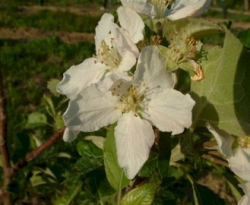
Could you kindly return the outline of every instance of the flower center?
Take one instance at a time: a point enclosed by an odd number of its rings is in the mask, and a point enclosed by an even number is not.
[[[103,39],[101,42],[100,49],[98,49],[97,54],[97,59],[103,64],[104,64],[109,67],[108,71],[111,71],[117,68],[119,65],[121,61],[121,57],[114,45],[113,41],[115,40],[111,38],[111,41],[109,46]]]
[[[155,18],[160,19],[165,17],[165,11],[170,8],[174,0],[149,0],[150,3],[153,4],[156,14]]]
[[[240,146],[242,148],[249,148],[250,146],[250,136],[246,136],[244,137],[236,137],[235,142],[237,147]]]
[[[171,57],[175,62],[179,62],[194,58],[196,55],[198,51],[200,44],[198,44],[198,40],[197,42],[194,37],[186,37],[185,32],[185,31],[178,33],[177,31],[173,31],[173,34],[171,39],[170,40],[170,44],[168,48],[171,50]]]
[[[145,92],[145,83],[141,83],[140,85],[132,85],[124,92],[121,91],[122,82],[120,82],[117,86],[112,89],[112,95],[116,97],[117,95],[120,106],[118,107],[117,108],[121,110],[122,113],[132,111],[136,112],[134,113],[139,113],[141,109],[140,104],[143,101]]]

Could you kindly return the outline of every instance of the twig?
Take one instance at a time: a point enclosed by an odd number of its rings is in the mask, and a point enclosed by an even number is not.
[[[10,205],[10,194],[7,189],[7,187],[9,183],[11,178],[10,173],[10,159],[7,145],[7,141],[6,136],[7,138],[6,131],[6,118],[4,106],[5,105],[3,88],[2,77],[1,72],[0,74],[0,148],[2,157],[3,175],[3,185],[2,189],[3,199],[3,204],[6,205]]]
[[[39,155],[44,151],[57,142],[61,137],[65,129],[65,127],[59,130],[53,135],[45,142],[39,147],[28,153],[26,155],[23,159],[12,167],[10,171],[10,175],[12,175],[16,172],[20,170],[20,169],[24,167],[31,161]]]

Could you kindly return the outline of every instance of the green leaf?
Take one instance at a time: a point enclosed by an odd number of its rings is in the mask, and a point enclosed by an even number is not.
[[[226,30],[225,40],[223,48],[215,47],[207,51],[207,60],[201,63],[205,78],[199,82],[192,82],[191,86],[192,96],[196,103],[196,104],[193,110],[193,126],[199,125],[203,126],[207,122],[213,125],[215,125],[234,135],[243,136],[250,134],[250,91],[249,93],[250,85],[250,71],[248,63],[249,59],[249,54],[244,50],[243,46],[240,42],[230,31]]]
[[[54,204],[57,205],[70,205],[71,203],[77,195],[81,190],[83,183],[82,181],[78,179],[72,187],[71,185],[68,191],[67,189],[67,192],[62,196],[56,200]]]
[[[244,194],[242,189],[238,186],[239,182],[237,178],[226,170],[223,174],[223,175],[225,178],[226,183],[230,189],[233,197],[238,201],[241,199],[243,194]]]
[[[173,61],[171,58],[168,57],[171,56],[171,50],[168,48],[164,46],[160,45],[158,45],[159,52],[164,56],[167,58],[166,65],[167,72],[168,71],[173,71],[179,68],[178,62]]]
[[[193,180],[189,174],[186,175],[187,178],[190,182],[192,187],[193,193],[194,204],[196,205],[200,205],[199,200],[200,202],[199,197],[199,193],[197,193],[195,184]]]
[[[164,35],[167,39],[171,39],[174,37],[173,32],[177,32],[185,37],[189,37],[192,36],[197,39],[211,35],[222,31],[222,28],[216,24],[204,19],[190,18],[183,18],[170,22],[165,22],[164,27]]]
[[[79,143],[78,141],[77,147],[78,153],[83,157],[88,157],[99,158],[103,156],[103,151],[97,147],[91,142],[85,141],[80,141]]]
[[[98,188],[98,193],[101,198],[108,196],[114,195],[116,192],[110,185],[107,179],[105,177],[101,182],[99,187]]]
[[[53,95],[57,96],[61,95],[57,92],[56,87],[59,83],[60,81],[57,79],[52,79],[48,82],[47,87]]]
[[[150,152],[150,155],[148,159],[140,170],[138,174],[138,176],[143,177],[147,177],[147,178],[156,174],[156,172],[158,165],[158,155],[156,153],[152,152]]]
[[[84,175],[100,167],[101,166],[103,166],[103,151],[97,147],[91,142],[87,141],[79,141],[77,145],[77,149],[78,153],[82,156],[75,164],[74,167],[76,171],[76,175],[77,173],[80,175]]]
[[[111,185],[116,191],[120,191],[123,188],[129,184],[129,180],[126,177],[123,170],[118,164],[116,149],[114,134],[114,129],[115,125],[113,125],[109,127],[109,128],[106,139],[104,143],[104,161],[106,174],[109,181]]]
[[[194,182],[194,181],[190,175],[188,173],[186,176],[189,181],[191,184],[193,192],[194,205],[212,205],[210,204],[217,205],[225,205],[226,203],[226,202],[211,190],[208,188],[204,186],[198,184]]]
[[[143,177],[150,177],[154,176],[155,178],[158,174],[161,178],[168,176],[169,169],[169,165],[171,150],[171,133],[165,132],[159,132],[158,152],[159,153],[152,152],[151,150],[149,158],[146,162],[141,169],[138,174],[138,176]]]
[[[104,144],[105,138],[100,136],[88,136],[83,139],[86,140],[92,141],[93,145],[94,144],[99,148],[103,150],[104,148]]]
[[[55,120],[54,125],[54,129],[57,130],[58,130],[64,127],[65,126],[64,123],[63,119],[60,113],[57,113],[54,119]]]
[[[195,184],[197,195],[199,195],[199,200],[201,205],[226,205],[226,202],[211,190],[205,186],[200,185],[196,183]]]
[[[56,114],[54,104],[51,98],[51,97],[44,95],[43,98],[44,102],[46,106],[46,111],[47,109],[48,114],[54,118],[55,118]]]
[[[102,166],[103,166],[102,158],[94,158],[84,157],[80,159],[74,164],[75,171],[76,169],[75,174],[84,175]]]
[[[171,151],[171,133],[169,132],[159,132],[159,140],[158,144],[159,148],[158,165],[158,169],[160,174],[162,177],[166,177],[168,174],[169,163],[170,159]]]
[[[237,36],[238,39],[239,37],[239,39],[243,45],[249,48],[250,48],[250,29],[247,30],[243,31],[240,31]]]
[[[151,205],[153,201],[155,193],[159,184],[160,183],[148,183],[134,189],[126,194],[122,199],[121,201],[121,205]]]
[[[32,129],[35,128],[47,125],[47,118],[45,114],[38,112],[35,112],[31,113],[28,117],[28,122],[27,120],[26,128]]]

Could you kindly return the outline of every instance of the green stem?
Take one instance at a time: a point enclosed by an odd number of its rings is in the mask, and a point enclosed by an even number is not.
[[[188,173],[186,176],[190,183],[191,183],[193,191],[193,194],[195,205],[199,205],[198,197],[197,197],[194,183],[192,178]]]
[[[122,188],[121,190],[122,184],[123,174],[123,170],[120,178],[119,190],[117,196],[117,205],[120,205],[121,199],[121,194]]]

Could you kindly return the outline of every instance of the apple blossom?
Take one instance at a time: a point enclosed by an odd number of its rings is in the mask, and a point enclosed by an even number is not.
[[[73,66],[64,73],[63,80],[58,84],[57,89],[61,94],[65,94],[69,99],[74,99],[81,90],[91,85],[96,83],[105,82],[105,87],[109,87],[112,83],[114,79],[129,78],[127,72],[135,65],[139,52],[137,46],[131,41],[131,36],[136,39],[136,34],[141,36],[142,28],[141,26],[139,32],[136,27],[131,27],[130,30],[126,30],[120,27],[114,23],[114,17],[110,14],[105,13],[102,17],[96,29],[95,41],[96,51],[96,55],[83,61],[80,65]],[[133,19],[136,25],[143,24],[142,19]]]
[[[250,203],[250,138],[249,136],[241,137],[233,136],[223,130],[221,130],[217,128],[213,128],[210,124],[207,124],[207,126],[208,130],[212,133],[215,138],[217,142],[219,147],[219,151],[227,158],[229,165],[230,169],[238,176],[242,179],[246,181],[245,183],[239,185],[243,190],[245,194],[240,200],[237,205],[249,205]]]
[[[245,194],[240,200],[238,203],[238,205],[249,205],[250,203],[250,182],[245,182],[247,183],[241,184],[238,186],[241,187],[243,190]]]
[[[153,145],[155,136],[151,125],[156,126],[160,131],[167,132],[172,132],[173,135],[181,133],[192,124],[192,109],[195,103],[189,95],[185,95],[173,89],[175,81],[173,73],[165,71],[166,58],[161,55],[156,46],[150,46],[143,49],[139,57],[137,67],[132,81],[126,81],[122,79],[116,81],[107,92],[101,92],[94,84],[81,91],[75,99],[70,101],[68,108],[63,116],[66,125],[70,129],[72,133],[81,131],[86,132],[96,131],[105,126],[117,122],[114,135],[116,140],[117,155],[119,164],[125,171],[126,176],[130,179],[134,177],[148,158],[151,146]]]
[[[194,17],[199,16],[210,6],[211,2],[211,0],[147,0],[149,1],[143,0],[121,0],[121,1],[124,6],[128,6],[132,8],[136,11],[141,14],[143,14],[152,18],[158,19],[167,18],[171,20],[174,20],[187,17],[189,16],[193,16]]]
[[[215,138],[217,142],[219,147],[219,151],[227,158],[229,165],[230,169],[238,176],[244,180],[249,181],[250,181],[250,138],[249,136],[241,137],[233,136],[226,132],[222,130],[215,128],[208,124],[207,126],[208,130],[212,133]]]

